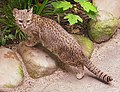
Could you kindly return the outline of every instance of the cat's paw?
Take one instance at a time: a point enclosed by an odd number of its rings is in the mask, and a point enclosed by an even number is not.
[[[80,80],[81,79],[85,76],[84,75],[83,73],[78,73],[77,75],[76,73],[76,78]]]

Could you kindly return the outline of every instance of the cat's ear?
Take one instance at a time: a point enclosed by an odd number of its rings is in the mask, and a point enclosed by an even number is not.
[[[15,17],[18,12],[18,10],[19,9],[15,8],[13,10],[13,16]]]
[[[32,6],[29,10],[28,8],[28,12],[31,13],[32,13],[33,9],[33,8]]]

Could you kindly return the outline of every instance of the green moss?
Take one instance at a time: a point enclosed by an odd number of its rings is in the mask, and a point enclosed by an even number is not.
[[[21,65],[19,65],[18,68],[18,72],[23,79],[24,75],[23,70]]]
[[[11,84],[5,84],[4,87],[9,88],[13,88],[15,86]]]
[[[91,21],[90,26],[90,30],[88,32],[91,39],[92,40],[98,43],[105,41],[111,38],[114,33],[116,32],[116,28],[117,28],[119,23],[117,19],[113,18],[112,19],[100,21],[94,21],[93,23],[93,20]]]
[[[94,46],[92,41],[85,37],[80,35],[74,35],[76,34],[73,35],[80,45],[81,45],[82,49],[83,52],[85,56],[90,57],[94,49]]]

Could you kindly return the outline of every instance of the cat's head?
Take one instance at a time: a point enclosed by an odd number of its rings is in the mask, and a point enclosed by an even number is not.
[[[16,9],[18,8],[14,8],[13,11],[13,15],[15,18],[15,20],[18,26],[23,30],[25,30],[27,28],[29,28],[27,27],[31,24],[32,20],[31,22],[32,18],[32,12],[33,8],[26,10],[28,9],[20,10]]]

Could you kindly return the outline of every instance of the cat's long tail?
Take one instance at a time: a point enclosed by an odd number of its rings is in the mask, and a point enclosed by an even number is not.
[[[109,76],[100,70],[88,59],[87,58],[84,62],[85,67],[90,71],[95,74],[98,78],[106,82],[107,83],[108,83],[114,79],[110,76]]]

